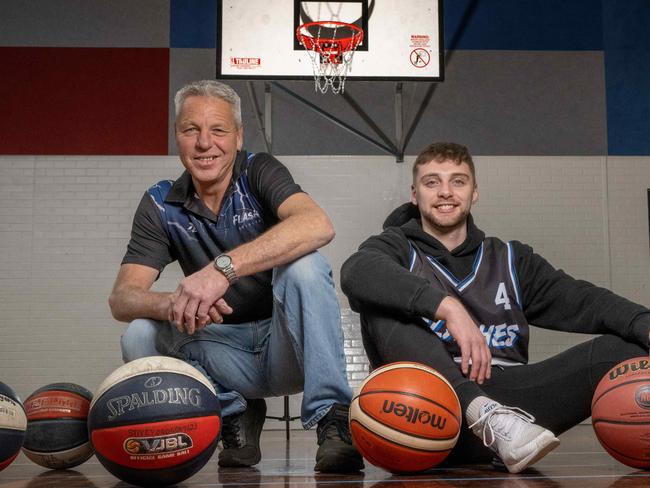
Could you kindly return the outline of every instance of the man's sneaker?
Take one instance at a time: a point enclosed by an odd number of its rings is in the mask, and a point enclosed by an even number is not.
[[[519,473],[542,458],[560,444],[552,432],[534,423],[534,417],[519,408],[503,406],[496,402],[488,400],[477,410],[473,401],[468,408],[467,414],[468,422],[474,421],[469,426],[475,435],[484,440],[484,445],[494,451],[510,473]]]
[[[352,444],[348,421],[349,406],[334,404],[325,416],[318,422],[317,435],[319,447],[316,456],[315,471],[326,473],[339,473],[354,472],[364,468],[363,460],[361,456]]]
[[[261,458],[260,443],[260,437],[266,415],[266,404],[264,399],[247,400],[247,407],[245,412],[223,418],[222,435],[222,442],[224,449],[219,455],[218,465],[222,467],[246,467],[258,464]]]

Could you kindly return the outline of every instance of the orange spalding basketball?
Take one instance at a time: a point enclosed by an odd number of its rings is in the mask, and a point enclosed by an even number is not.
[[[372,464],[395,473],[412,473],[430,469],[444,460],[456,443],[459,435],[461,422],[461,410],[457,396],[449,382],[437,371],[427,366],[412,362],[395,362],[374,370],[360,386],[350,406],[350,429],[354,443],[361,454]]]
[[[595,391],[592,402],[592,423],[598,439],[607,452],[620,462],[635,468],[650,468],[650,357],[644,356],[622,362],[610,370],[600,381]]]

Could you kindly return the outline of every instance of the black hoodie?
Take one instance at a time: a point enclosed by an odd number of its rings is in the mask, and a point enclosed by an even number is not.
[[[436,259],[456,276],[462,279],[471,272],[476,252],[485,236],[469,215],[467,237],[463,243],[451,251],[422,229],[418,208],[408,202],[393,211],[386,220],[383,233],[371,237],[361,244],[358,251],[346,260],[341,271],[341,284],[353,310],[362,313],[365,308],[383,309],[387,312],[434,319],[437,308],[446,295],[445,291],[409,271],[409,239],[421,250]],[[518,241],[512,241],[516,272],[522,294],[523,311],[529,323],[544,328],[569,332],[596,334],[612,333],[647,348],[650,329],[650,310],[584,280],[577,280],[550,265],[543,257],[534,253],[531,247]]]

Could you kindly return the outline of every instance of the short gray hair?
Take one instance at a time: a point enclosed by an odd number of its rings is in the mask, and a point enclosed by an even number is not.
[[[188,84],[178,90],[174,98],[175,110],[176,118],[179,115],[182,105],[188,97],[195,96],[201,96],[217,98],[223,100],[231,105],[234,118],[238,128],[242,127],[241,106],[241,101],[239,96],[230,86],[215,80],[200,80]]]

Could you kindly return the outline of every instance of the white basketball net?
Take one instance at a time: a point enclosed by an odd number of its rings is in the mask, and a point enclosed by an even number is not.
[[[328,27],[334,29],[333,34],[325,40],[321,38],[321,26],[318,26],[317,36],[312,36],[307,30],[303,30],[300,42],[305,48],[311,59],[314,74],[315,90],[324,94],[330,89],[336,94],[343,92],[348,72],[351,68],[353,57],[357,47],[362,42],[362,37],[354,36],[354,32],[350,33],[344,32],[344,34],[353,37],[348,49],[341,49],[337,34],[338,30],[347,31],[351,29],[340,27],[338,23],[324,23],[322,27]]]

